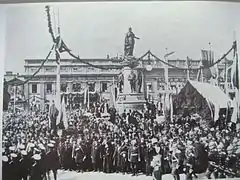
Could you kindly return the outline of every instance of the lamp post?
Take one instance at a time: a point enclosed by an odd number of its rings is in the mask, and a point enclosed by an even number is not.
[[[153,68],[151,64],[150,54],[150,50],[148,53],[148,63],[146,67],[145,68],[147,72],[151,72]],[[146,85],[145,84],[146,88],[147,86],[146,93],[147,100],[149,100],[148,96],[149,98],[149,91],[146,80],[146,76],[144,76],[144,81]]]

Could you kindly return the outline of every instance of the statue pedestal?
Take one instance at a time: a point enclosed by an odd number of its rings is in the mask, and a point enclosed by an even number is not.
[[[125,94],[123,93],[118,95],[117,102],[116,101],[118,111],[120,114],[124,112],[125,109],[128,114],[129,110],[133,111],[136,110],[140,111],[143,110],[144,106],[145,101],[146,102],[144,97],[144,93],[135,93]]]
[[[141,111],[144,107],[145,100],[144,93],[131,92],[131,88],[130,83],[128,79],[129,75],[130,75],[132,70],[133,70],[136,75],[137,73],[137,71],[128,67],[124,67],[123,71],[124,81],[123,93],[121,93],[118,95],[116,103],[118,111],[120,114],[124,112],[125,109],[127,113],[130,110],[134,111],[135,110]],[[138,89],[136,86],[136,90]]]

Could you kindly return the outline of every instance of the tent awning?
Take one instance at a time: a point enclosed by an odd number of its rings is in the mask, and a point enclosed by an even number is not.
[[[199,82],[197,81],[188,81],[205,99],[212,103],[215,107],[222,108],[227,108],[228,106],[232,106],[232,102],[228,96],[217,86],[211,85],[213,84]]]

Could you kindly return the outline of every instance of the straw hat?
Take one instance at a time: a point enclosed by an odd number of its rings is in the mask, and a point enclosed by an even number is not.
[[[27,155],[27,152],[24,150],[22,150],[21,153],[24,157],[25,156]]]
[[[31,143],[28,144],[30,148],[36,147],[35,146],[35,144]]]
[[[25,147],[22,143],[21,145],[20,143],[19,148],[21,150],[25,149]]]
[[[11,151],[15,151],[15,147],[14,146],[10,146],[12,147],[9,147],[10,152]]]
[[[50,142],[47,146],[51,148],[53,148],[55,146],[52,144]]]
[[[153,144],[158,142],[156,138],[154,138],[150,141],[152,141],[152,145]]]
[[[13,158],[16,158],[17,156],[17,154],[13,153],[12,153],[9,155]]]
[[[51,145],[52,144],[53,144],[57,143],[53,140],[50,140]]]
[[[36,155],[33,155],[33,159],[36,160],[40,160],[41,158],[42,157],[38,154],[34,154]]]
[[[8,162],[8,157],[6,156],[2,156],[2,161],[4,162]]]

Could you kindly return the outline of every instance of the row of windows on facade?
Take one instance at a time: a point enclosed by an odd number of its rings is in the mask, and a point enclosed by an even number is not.
[[[72,88],[72,92],[80,92],[84,90],[81,85],[80,83],[75,83],[77,84],[73,84]],[[46,92],[47,94],[51,94],[55,93],[53,89],[53,84],[48,83],[50,84],[46,84]],[[34,94],[38,93],[38,88],[37,84],[32,84],[32,91],[30,91]],[[106,92],[108,88],[107,83],[102,83],[101,86],[101,90],[102,92]],[[90,83],[92,84],[88,84],[89,90],[90,92],[94,92],[95,90],[95,83]],[[68,89],[67,84],[62,84],[61,87],[61,92],[68,92]]]

